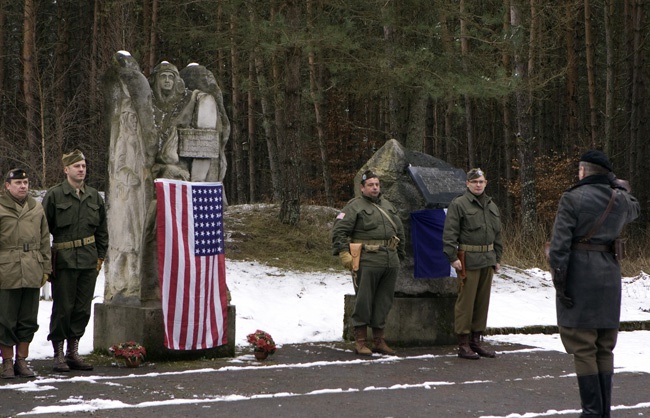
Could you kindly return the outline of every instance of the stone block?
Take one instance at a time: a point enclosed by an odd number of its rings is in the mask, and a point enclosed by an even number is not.
[[[235,357],[235,332],[236,306],[228,305],[227,344],[212,349],[183,351],[171,350],[164,347],[164,327],[162,306],[139,306],[110,303],[95,304],[94,319],[94,335],[93,346],[95,350],[106,351],[112,345],[131,340],[137,341],[147,349],[147,360],[190,360],[200,358],[210,358]]]
[[[456,344],[456,337],[454,333],[454,308],[456,297],[452,295],[447,296],[427,297],[396,297],[387,319],[385,330],[385,339],[390,346],[416,346],[447,345]],[[347,340],[353,340],[353,328],[350,317],[353,311],[356,299],[355,295],[345,295],[344,308],[344,333],[343,338]],[[369,328],[368,337],[372,335]]]

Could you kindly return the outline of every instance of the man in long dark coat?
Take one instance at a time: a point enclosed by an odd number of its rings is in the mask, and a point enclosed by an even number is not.
[[[567,353],[573,354],[582,405],[582,416],[610,416],[613,367],[613,350],[616,343],[620,319],[621,293],[621,273],[618,259],[624,254],[616,254],[615,243],[625,225],[638,217],[640,209],[639,203],[630,193],[629,184],[613,176],[611,163],[603,152],[592,150],[583,154],[580,160],[578,173],[579,181],[562,195],[555,220],[550,249],[550,265],[556,292],[557,317],[562,341]]]

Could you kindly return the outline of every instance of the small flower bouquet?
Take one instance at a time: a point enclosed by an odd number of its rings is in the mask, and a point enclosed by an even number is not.
[[[252,345],[254,352],[262,353],[271,354],[275,353],[276,347],[275,343],[271,335],[262,330],[258,330],[254,333],[252,333],[247,336],[247,341]]]
[[[112,346],[108,350],[117,358],[121,358],[127,361],[127,362],[136,363],[143,361],[146,355],[146,351],[145,347],[134,341],[129,341],[118,344]]]

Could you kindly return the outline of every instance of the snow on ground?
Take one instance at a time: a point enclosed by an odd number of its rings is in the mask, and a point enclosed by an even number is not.
[[[232,297],[232,303],[237,307],[236,332],[236,345],[246,345],[246,335],[260,328],[270,333],[279,345],[283,344],[342,340],[344,295],[353,292],[349,275],[342,271],[333,271],[325,273],[300,273],[273,268],[256,262],[226,260],[227,281]],[[506,266],[494,278],[488,323],[488,327],[520,327],[534,325],[556,325],[554,293],[549,273],[538,269],[523,270]],[[623,279],[623,303],[621,321],[650,321],[650,276],[643,273],[639,276]],[[650,346],[650,331],[621,332],[616,352],[616,366],[618,370],[650,372],[650,366],[640,348]],[[41,301],[39,313],[39,329],[30,348],[30,358],[49,358],[52,354],[51,344],[47,339],[51,302]],[[488,340],[519,343],[551,350],[564,351],[558,335],[534,335],[510,334],[510,335],[488,336]],[[80,352],[84,354],[92,351],[93,322],[92,317],[85,336],[81,341]],[[95,293],[95,303],[103,301],[104,277],[100,272]]]

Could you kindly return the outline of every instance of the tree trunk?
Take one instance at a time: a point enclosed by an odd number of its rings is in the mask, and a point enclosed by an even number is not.
[[[578,119],[579,115],[578,106],[577,88],[578,82],[578,66],[575,47],[575,23],[577,19],[577,12],[576,5],[572,2],[568,1],[565,6],[567,15],[565,37],[567,61],[566,90],[566,104],[567,110],[566,114],[567,130],[566,135],[569,143],[574,143],[573,139],[577,137],[579,132],[579,123]]]
[[[282,144],[278,142],[280,150],[282,175],[284,182],[282,190],[282,199],[279,218],[282,223],[295,226],[300,220],[300,191],[301,177],[300,166],[301,142],[301,79],[300,74],[301,68],[302,50],[297,40],[290,40],[286,52],[286,71],[285,101],[286,106],[285,121],[286,142]],[[301,17],[300,8],[301,0],[287,0],[287,21],[290,33],[295,36],[300,32],[300,21]]]
[[[614,126],[612,122],[615,110],[614,92],[615,82],[614,74],[615,59],[614,54],[613,25],[612,19],[614,15],[614,2],[617,0],[605,0],[603,11],[604,11],[605,40],[606,46],[606,76],[605,99],[604,131],[603,150],[607,155],[611,155],[612,151],[612,145],[614,140],[613,127]]]
[[[593,60],[594,52],[592,31],[591,22],[591,9],[589,0],[584,0],[585,35],[586,59],[589,103],[590,117],[591,145],[592,149],[597,147],[597,110],[595,85],[594,64]]]
[[[230,20],[231,38],[232,42],[231,47],[231,66],[232,70],[231,77],[232,99],[232,107],[231,140],[229,141],[232,146],[232,156],[234,160],[232,166],[234,171],[231,177],[234,183],[232,189],[235,191],[234,202],[241,204],[246,202],[245,189],[245,178],[243,164],[243,154],[241,140],[241,124],[242,122],[240,114],[241,105],[239,79],[239,61],[238,52],[236,48],[236,42],[234,42],[236,30],[236,16],[231,16]]]
[[[25,161],[29,161],[33,164],[30,157],[30,153],[35,153],[40,156],[38,137],[36,127],[38,123],[36,116],[38,105],[37,101],[36,58],[36,35],[35,31],[36,13],[34,0],[25,0],[24,4],[23,25],[23,42],[22,53],[23,75],[23,94],[25,106],[25,120],[27,147],[25,147],[26,155],[22,156]]]
[[[516,83],[519,87],[516,93],[516,120],[518,131],[516,135],[520,168],[521,198],[521,217],[523,242],[532,242],[536,226],[535,164],[534,157],[534,140],[531,127],[532,120],[531,105],[531,95],[529,90],[528,67],[526,61],[525,46],[523,39],[524,26],[521,21],[521,0],[513,0],[511,4],[511,26],[513,31],[514,53],[514,59]]]
[[[325,139],[325,134],[323,128],[321,105],[322,89],[318,81],[314,48],[311,48],[308,56],[310,87],[310,94],[313,104],[316,123],[317,137],[321,160],[321,165],[325,195],[328,206],[334,206],[335,204],[331,186],[332,181],[329,166],[329,161]],[[309,28],[313,29],[312,0],[307,0],[307,13],[309,21]]]
[[[475,166],[474,133],[473,121],[474,121],[472,101],[468,94],[464,94],[465,116],[465,128],[467,139],[467,146],[468,168],[473,168]],[[463,66],[466,72],[468,71],[466,59],[469,52],[469,46],[467,38],[467,25],[464,16],[466,12],[465,7],[465,0],[460,0],[460,13],[461,17],[460,22],[461,46],[461,54],[463,62]]]
[[[247,97],[247,131],[248,139],[247,143],[248,155],[248,172],[249,194],[249,200],[251,203],[256,202],[256,159],[255,128],[255,101],[253,91],[253,87],[255,78],[254,59],[254,53],[251,53],[249,60],[248,88]]]

